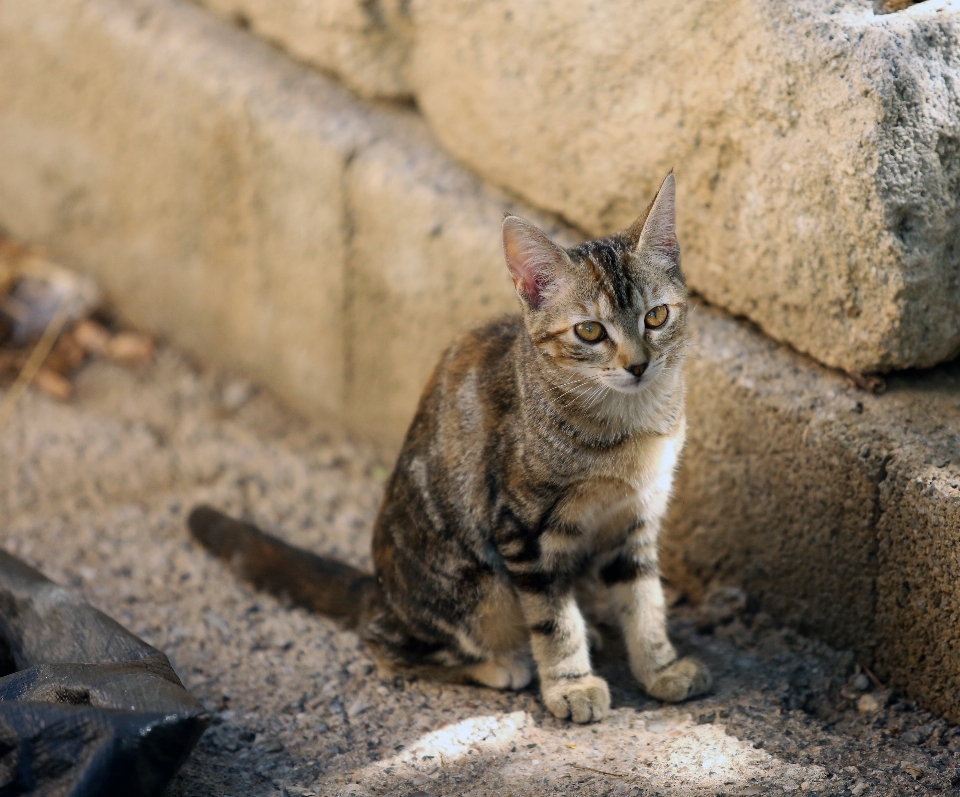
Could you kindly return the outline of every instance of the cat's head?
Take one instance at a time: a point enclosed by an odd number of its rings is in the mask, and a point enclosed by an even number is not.
[[[621,394],[639,393],[680,365],[687,336],[687,292],[681,268],[675,216],[675,181],[672,171],[665,179],[648,210],[627,230],[565,250],[549,240],[539,229],[515,215],[506,217],[502,225],[505,257],[524,309],[525,323],[533,345],[560,383],[584,390],[603,387]]]

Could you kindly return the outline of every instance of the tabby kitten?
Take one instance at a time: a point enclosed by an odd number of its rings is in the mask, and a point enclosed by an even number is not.
[[[296,601],[351,622],[386,664],[498,688],[521,689],[531,681],[535,664],[545,705],[555,716],[581,722],[600,720],[610,709],[608,684],[591,672],[586,625],[574,595],[578,583],[593,577],[607,589],[624,634],[632,672],[650,696],[679,702],[710,687],[710,672],[695,658],[678,659],[666,633],[664,600],[658,573],[657,539],[685,435],[683,360],[688,335],[686,293],[675,229],[675,181],[671,172],[645,214],[626,231],[564,250],[528,222],[510,215],[503,222],[503,247],[523,313],[468,332],[446,351],[426,387],[385,494],[372,539],[376,576],[295,549],[206,507],[195,510],[189,522],[197,538],[259,585],[290,594]]]

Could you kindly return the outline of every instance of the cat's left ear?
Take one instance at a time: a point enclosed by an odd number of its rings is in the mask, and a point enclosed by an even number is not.
[[[673,267],[680,268],[680,248],[676,233],[676,184],[672,169],[664,180],[654,199],[645,212],[624,234],[633,244],[637,251],[648,251],[665,257]]]
[[[504,255],[518,294],[527,306],[534,310],[540,309],[561,291],[565,274],[570,266],[569,260],[564,250],[555,244],[538,228],[518,216],[508,216],[504,219],[502,228]]]

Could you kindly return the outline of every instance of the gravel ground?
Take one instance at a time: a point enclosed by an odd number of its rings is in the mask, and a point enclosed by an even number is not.
[[[532,690],[514,694],[381,676],[355,636],[329,621],[250,590],[187,538],[183,518],[201,500],[244,515],[296,544],[368,566],[369,534],[388,468],[375,450],[296,417],[269,396],[223,374],[196,368],[172,351],[162,349],[155,364],[137,371],[97,361],[80,371],[74,401],[64,405],[30,392],[0,439],[0,510],[4,548],[28,560],[54,580],[81,590],[89,601],[168,654],[185,684],[214,714],[213,724],[167,793],[176,797],[278,795],[641,795],[884,795],[960,793],[960,730],[872,683],[850,656],[779,627],[735,590],[716,590],[710,602],[694,608],[680,600],[672,612],[672,632],[682,650],[702,656],[717,676],[713,694],[680,706],[664,706],[644,697],[631,681],[620,646],[612,635],[596,658],[599,671],[611,682],[614,712],[599,726],[574,726],[546,715]]]

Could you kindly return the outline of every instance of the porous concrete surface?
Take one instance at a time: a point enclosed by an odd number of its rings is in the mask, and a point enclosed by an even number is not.
[[[829,365],[859,372],[932,365],[960,352],[960,233],[957,199],[960,194],[960,10],[954,0],[928,0],[894,14],[877,15],[872,0],[695,2],[573,2],[562,0],[517,5],[509,0],[433,0],[413,3],[305,0],[200,0],[221,13],[240,15],[257,31],[303,59],[329,70],[365,95],[384,94],[385,82],[364,80],[356,65],[358,57],[393,73],[397,97],[412,94],[443,146],[480,175],[595,235],[629,224],[671,167],[677,169],[681,242],[690,283],[711,301],[756,321],[771,335]]]
[[[3,549],[17,554],[166,652],[188,688],[214,713],[214,722],[167,793],[181,797],[277,795],[690,795],[886,795],[951,793],[960,783],[960,730],[856,674],[855,658],[782,628],[736,591],[719,591],[697,610],[681,604],[672,613],[672,633],[682,649],[704,657],[717,677],[712,695],[678,706],[663,706],[642,696],[630,678],[622,651],[612,636],[595,661],[612,686],[614,712],[599,726],[579,727],[550,717],[530,690],[517,694],[382,677],[356,636],[328,621],[251,591],[189,539],[183,525],[186,513],[196,501],[208,501],[253,519],[296,544],[367,565],[370,528],[387,470],[375,451],[287,412],[264,391],[251,396],[246,386],[222,374],[197,369],[166,348],[155,364],[139,371],[99,362],[80,371],[74,402],[64,405],[30,392],[0,439],[0,509]]]
[[[840,647],[852,649],[882,675],[930,706],[960,721],[959,594],[960,568],[960,362],[892,377],[880,396],[856,389],[843,375],[824,368],[704,305],[693,312],[695,334],[688,366],[688,440],[664,539],[663,564],[670,576],[691,591],[716,579],[743,584],[775,618]]]
[[[29,4],[0,0],[0,66],[9,78],[0,84],[0,223],[22,240],[49,245],[63,262],[94,274],[130,320],[192,351],[269,384],[302,412],[339,414],[370,434],[398,442],[431,368],[455,332],[516,303],[501,251],[499,227],[503,211],[518,212],[554,233],[558,223],[480,182],[447,156],[412,109],[362,104],[338,84],[294,62],[248,34],[181,0],[57,0]]]
[[[880,485],[880,513],[878,521],[878,575],[876,587],[878,614],[888,646],[877,654],[878,665],[894,674],[900,683],[918,683],[928,705],[960,721],[960,670],[957,653],[960,643],[953,630],[960,627],[960,419],[960,363],[932,372],[892,378],[887,401],[899,405],[897,417],[903,427],[899,432],[900,445],[891,448],[884,481]]]

